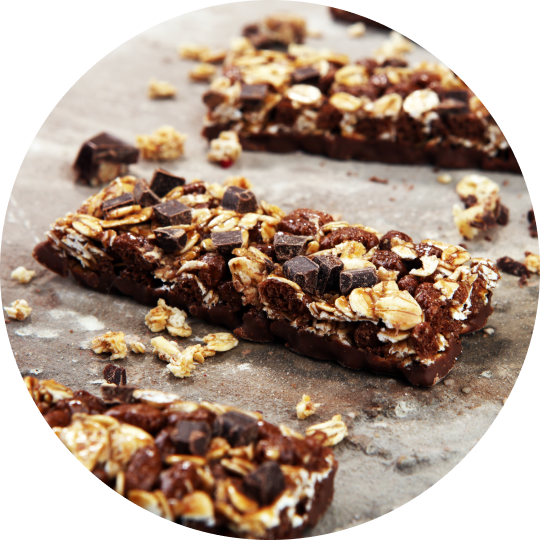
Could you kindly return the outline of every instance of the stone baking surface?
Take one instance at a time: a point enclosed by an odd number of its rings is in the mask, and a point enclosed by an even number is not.
[[[321,30],[324,38],[307,40],[312,47],[329,47],[356,57],[367,56],[387,38],[387,32],[368,28],[364,37],[355,40],[347,35],[346,26],[332,21],[327,8],[308,4],[247,2],[211,8],[168,21],[137,36],[104,58],[73,86],[49,116],[28,151],[14,187],[4,229],[1,270],[3,306],[24,297],[34,309],[26,321],[12,321],[6,326],[21,374],[54,379],[66,385],[98,393],[110,355],[95,355],[89,348],[90,339],[109,330],[139,336],[149,351],[151,335],[143,320],[149,309],[125,297],[99,295],[41,268],[30,256],[35,244],[42,241],[50,223],[77,207],[98,189],[74,184],[71,166],[82,142],[104,130],[133,144],[136,134],[150,133],[165,123],[188,135],[185,157],[160,166],[184,178],[222,182],[227,175],[244,175],[252,181],[257,198],[279,205],[286,213],[301,206],[339,214],[350,223],[362,223],[384,233],[393,228],[407,233],[416,241],[429,238],[451,243],[462,243],[452,218],[452,205],[460,202],[454,186],[464,175],[480,171],[434,171],[430,166],[396,166],[373,163],[341,162],[300,154],[273,155],[245,151],[234,167],[224,170],[206,161],[208,147],[200,132],[206,107],[200,99],[207,85],[189,82],[188,75],[194,63],[177,59],[176,46],[187,41],[221,48],[245,25],[281,8],[305,15],[310,28]],[[284,423],[302,432],[309,426],[341,413],[349,429],[349,438],[334,448],[339,464],[334,502],[310,535],[322,534],[371,520],[413,499],[444,476],[474,447],[498,414],[517,377],[529,345],[537,308],[538,278],[532,278],[527,287],[518,288],[518,278],[504,274],[493,298],[495,310],[486,331],[463,337],[463,353],[447,379],[430,389],[413,388],[404,382],[346,369],[333,362],[315,361],[288,351],[283,345],[241,342],[238,347],[210,358],[187,379],[176,379],[153,353],[131,354],[115,363],[126,368],[128,383],[175,393],[188,400],[207,400],[265,412],[270,423]],[[538,241],[528,235],[526,213],[532,205],[522,176],[490,172],[486,175],[501,186],[501,200],[510,210],[509,226],[492,229],[467,245],[471,256],[496,259],[506,255],[522,261],[526,250],[538,253]],[[176,100],[150,101],[145,94],[151,77],[171,82],[179,89]],[[304,421],[297,420],[295,407],[305,393],[322,406],[315,415]],[[193,335],[180,343],[191,346],[218,328],[190,318]],[[11,270],[21,265],[38,272],[28,286],[10,279]],[[130,167],[132,172],[150,181],[156,164],[143,162]],[[418,47],[409,57],[412,61],[433,57]],[[436,177],[449,172],[455,181],[441,185]],[[369,182],[372,176],[388,179],[388,184]]]

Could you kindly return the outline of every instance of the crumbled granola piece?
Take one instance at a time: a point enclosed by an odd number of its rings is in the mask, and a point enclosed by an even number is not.
[[[226,59],[227,51],[223,49],[219,49],[217,50],[212,50],[202,51],[199,55],[199,60],[204,63],[208,63],[212,64],[217,63],[221,63]]]
[[[243,189],[250,190],[253,188],[253,184],[246,178],[242,176],[228,176],[223,183],[224,187],[234,186],[239,187]],[[264,202],[260,203],[264,205]]]
[[[130,347],[132,352],[137,354],[141,354],[146,352],[146,348],[144,344],[142,342],[138,341],[135,341],[131,342]]]
[[[528,270],[532,273],[536,273],[536,274],[540,273],[540,256],[531,252],[525,252],[526,257],[524,263]]]
[[[334,446],[343,440],[348,434],[347,426],[345,424],[341,419],[341,415],[334,415],[332,419],[324,423],[313,425],[306,429],[306,435],[311,435],[318,431],[320,431],[326,434],[327,438],[323,444],[326,446]]]
[[[390,34],[389,39],[384,42],[380,48],[375,51],[374,55],[377,60],[380,61],[391,58],[403,58],[404,54],[412,51],[414,47],[412,43],[403,36],[397,32],[393,31]]]
[[[204,45],[199,45],[186,43],[181,45],[178,49],[179,56],[184,59],[196,60],[200,60],[202,55],[206,54],[210,51],[209,47]]]
[[[187,136],[178,132],[171,126],[162,126],[150,135],[138,135],[136,139],[136,145],[140,150],[142,159],[153,161],[170,161],[176,159],[184,154],[184,143],[187,138]]]
[[[366,32],[366,28],[365,24],[361,22],[357,22],[348,27],[347,32],[351,37],[355,38],[362,37],[365,33]]]
[[[160,336],[152,339],[151,343],[154,348],[153,352],[157,354],[160,359],[169,363],[167,367],[176,377],[183,378],[191,376],[191,372],[195,367],[194,361],[200,363],[204,362],[205,357],[213,356],[215,352],[198,344],[193,346],[187,347],[186,349],[180,350],[175,342],[171,342]]]
[[[228,333],[212,333],[204,337],[203,340],[207,345],[208,349],[213,351],[224,352],[230,350],[238,345],[238,341],[232,334]]]
[[[26,300],[22,299],[18,299],[12,302],[10,307],[4,307],[4,309],[10,318],[22,321],[26,319],[32,312],[32,308],[28,304]]]
[[[310,396],[306,394],[304,394],[301,401],[296,405],[296,410],[298,419],[302,420],[314,414],[320,406],[322,404],[314,403],[312,402]]]
[[[211,141],[211,148],[208,154],[209,161],[218,163],[225,168],[231,166],[240,157],[242,150],[237,134],[232,131],[224,131],[220,133],[219,137]]]
[[[173,85],[166,81],[160,81],[155,79],[151,79],[149,83],[148,90],[148,97],[153,100],[158,99],[163,99],[172,98],[176,96],[177,90]]]
[[[441,175],[440,174],[437,178],[437,181],[442,184],[447,184],[451,183],[453,179],[451,175],[446,173]]]
[[[153,332],[158,332],[163,331],[166,327],[171,336],[188,337],[193,333],[191,327],[186,323],[187,313],[178,308],[167,306],[165,300],[159,298],[157,307],[149,311],[145,317],[145,325]]]
[[[125,342],[125,336],[123,332],[114,332],[110,331],[100,336],[98,336],[92,339],[91,346],[92,350],[97,354],[110,353],[112,354],[110,358],[111,361],[118,359],[125,358],[127,351],[127,346]]]
[[[212,64],[203,62],[203,63],[198,64],[190,71],[189,76],[191,80],[195,81],[199,81],[206,82],[216,75],[217,71],[216,67]]]
[[[16,280],[23,284],[29,283],[36,273],[34,270],[27,270],[24,266],[20,266],[13,270],[11,274],[11,278]]]

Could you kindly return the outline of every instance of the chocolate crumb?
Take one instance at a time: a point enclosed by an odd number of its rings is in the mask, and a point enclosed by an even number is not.
[[[508,256],[504,256],[504,257],[497,259],[497,267],[503,272],[512,275],[527,279],[530,278],[530,273],[526,266],[522,263],[513,259]],[[523,279],[520,279],[520,284],[523,285],[524,283]]]
[[[506,187],[507,186],[508,186],[510,182],[508,182],[510,181],[506,179],[502,182],[502,186]]]
[[[370,183],[371,182],[383,184],[388,184],[388,179],[381,178],[376,176],[373,176],[369,178]]]
[[[118,366],[113,364],[109,364],[104,367],[103,373],[105,380],[110,384],[115,384],[118,386],[123,386],[127,384],[126,368]]]
[[[493,240],[491,236],[487,235],[484,237],[486,241],[492,242]]]
[[[467,250],[468,248],[467,249],[467,244],[463,243],[459,243],[461,244],[457,244],[461,247],[462,247]]]

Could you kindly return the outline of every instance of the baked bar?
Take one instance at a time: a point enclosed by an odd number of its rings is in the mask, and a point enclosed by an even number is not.
[[[176,395],[124,386],[108,385],[102,386],[103,400],[85,391],[74,391],[54,381],[25,377],[25,383],[41,413],[59,438],[81,463],[107,485],[136,504],[164,518],[200,530],[226,536],[267,539],[298,538],[307,527],[314,526],[332,502],[335,476],[338,465],[331,449],[326,446],[327,436],[322,430],[305,437],[284,426],[275,426],[265,421],[261,413],[242,411],[233,407],[203,402],[198,403],[183,401]]]
[[[303,208],[286,215],[279,207],[256,199],[245,178],[234,177],[228,186],[197,181],[178,185],[159,197],[145,181],[129,176],[120,178],[85,201],[78,211],[56,221],[47,234],[48,240],[34,247],[34,257],[44,266],[66,278],[70,272],[79,283],[105,293],[120,292],[154,307],[159,298],[204,320],[231,328],[238,337],[258,342],[282,340],[294,351],[319,359],[333,359],[347,367],[407,378],[414,385],[433,386],[451,370],[461,350],[460,336],[482,328],[493,310],[490,301],[499,276],[492,262],[480,258],[472,259],[465,248],[427,239],[416,244],[407,234],[392,230],[383,235],[366,226],[334,220],[328,213]]]
[[[372,27],[377,28],[384,29],[388,30],[388,27],[371,19],[342,9],[330,7],[329,9],[332,17],[337,20],[350,23],[354,23],[361,22]]]
[[[210,141],[226,130],[237,131],[243,149],[283,153],[300,150],[333,158],[408,164],[431,164],[447,168],[477,168],[519,172],[519,167],[513,153],[501,131],[490,114],[468,87],[450,70],[442,64],[422,62],[410,67],[403,59],[364,59],[353,63],[347,55],[291,44],[287,53],[251,48],[229,51],[223,67],[223,75],[214,80],[203,98],[208,110],[204,120],[203,135]]]

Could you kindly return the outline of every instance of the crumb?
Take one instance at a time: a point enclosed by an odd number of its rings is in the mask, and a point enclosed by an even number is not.
[[[198,82],[206,82],[211,80],[216,74],[217,70],[215,66],[209,63],[199,63],[190,71],[189,76],[191,80]]]
[[[457,244],[461,247],[462,247],[467,250],[468,249],[467,244],[463,243],[459,243],[461,244]]]
[[[159,81],[155,79],[151,79],[148,86],[148,97],[153,100],[162,99],[175,98],[177,91],[173,85],[166,81]]]
[[[19,283],[24,284],[29,283],[34,276],[35,276],[36,272],[32,270],[27,270],[24,266],[20,266],[12,271],[11,276],[12,279],[19,281]]]
[[[392,202],[395,202],[395,198],[391,197],[388,199]]]
[[[32,308],[28,304],[26,300],[22,299],[18,299],[11,303],[10,307],[3,307],[9,317],[20,321],[24,320],[32,313]]]
[[[242,153],[242,149],[236,132],[232,131],[222,131],[218,138],[212,140],[210,144],[211,148],[207,156],[209,161],[220,164],[224,169],[229,167],[236,162]]]
[[[487,235],[484,236],[486,237],[484,237],[486,241],[492,242],[493,240],[491,236]]]
[[[451,183],[453,179],[451,175],[449,174],[443,174],[437,177],[437,181],[442,184],[447,184]]]
[[[133,353],[137,354],[141,354],[146,352],[146,348],[144,344],[142,342],[138,341],[132,341],[130,344],[130,348]]]
[[[218,50],[210,50],[201,52],[198,59],[202,62],[208,64],[221,63],[224,61],[228,51],[221,49]]]
[[[307,32],[307,37],[313,39],[321,39],[323,36],[323,34],[320,30],[316,29],[308,29]]]
[[[381,178],[376,176],[373,176],[369,178],[370,183],[371,182],[383,184],[388,184],[388,179]]]
[[[136,145],[141,152],[141,158],[145,160],[156,161],[169,161],[177,159],[184,154],[184,143],[187,136],[178,132],[171,126],[161,126],[151,135],[138,135],[136,139]]]
[[[179,56],[183,59],[200,60],[201,55],[208,53],[210,49],[208,46],[192,44],[187,43],[179,46],[178,51]]]
[[[441,172],[440,171],[441,169],[439,167],[435,167],[431,170],[435,173]]]
[[[348,27],[347,32],[351,37],[356,38],[361,37],[365,34],[366,30],[366,25],[361,22],[357,22]]]
[[[192,333],[192,328],[186,323],[187,313],[179,308],[168,306],[164,299],[158,299],[158,305],[147,313],[145,317],[145,323],[152,333],[159,332],[166,329],[172,336],[189,337]]]
[[[502,182],[502,186],[504,187],[508,186],[510,182],[508,181],[510,180],[506,179]]]
[[[311,435],[318,431],[325,433],[327,437],[326,441],[324,442],[324,446],[334,446],[343,440],[348,434],[347,426],[345,424],[341,419],[341,415],[334,415],[331,420],[321,424],[313,425],[306,429],[306,435]]]
[[[302,420],[316,413],[317,410],[320,406],[320,404],[312,402],[310,396],[306,394],[304,394],[301,401],[296,405],[296,410],[298,419]]]
[[[110,353],[112,354],[110,360],[125,358],[127,351],[127,347],[125,341],[125,334],[122,332],[113,332],[109,331],[103,335],[93,338],[91,344],[92,350],[97,354]]]

